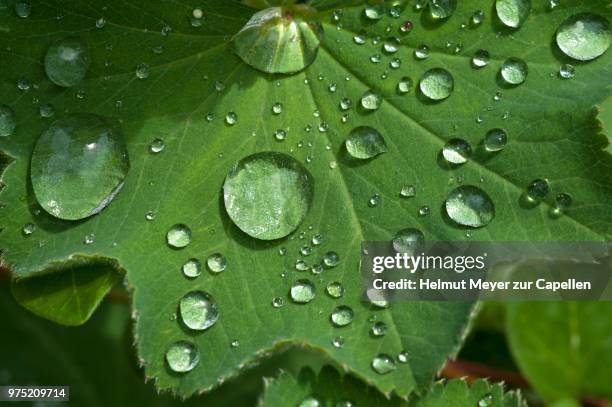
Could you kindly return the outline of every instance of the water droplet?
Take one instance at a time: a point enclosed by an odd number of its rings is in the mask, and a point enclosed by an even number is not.
[[[534,202],[539,202],[546,198],[550,191],[550,186],[548,180],[544,179],[536,179],[529,184],[526,191],[526,195],[529,201]]]
[[[381,96],[373,91],[369,90],[364,93],[361,99],[361,104],[364,109],[372,111],[377,110],[380,106],[383,100]]]
[[[383,322],[378,322],[374,323],[371,329],[371,332],[373,336],[380,337],[384,336],[386,333],[388,328],[386,324]]]
[[[352,322],[354,313],[351,307],[345,306],[338,306],[331,312],[330,318],[333,324],[337,327],[341,327],[349,325]]]
[[[493,405],[494,399],[492,394],[485,394],[478,402],[478,407],[489,407]]]
[[[354,158],[363,160],[375,157],[388,151],[385,141],[381,134],[374,128],[367,126],[361,126],[353,129],[346,140],[345,143],[346,148],[350,155]]]
[[[569,57],[581,61],[590,61],[600,56],[607,51],[610,45],[610,34],[609,23],[607,19],[601,16],[590,13],[580,13],[567,18],[561,25],[558,30],[556,36],[556,42],[560,49]]]
[[[152,141],[149,146],[149,150],[150,152],[155,154],[160,152],[164,150],[165,146],[165,144],[163,140],[158,138]]]
[[[366,40],[365,35],[361,34],[358,34],[353,37],[354,44],[361,45],[365,44]]]
[[[287,135],[286,131],[282,129],[279,129],[274,132],[274,136],[276,140],[281,141],[285,140]]]
[[[106,21],[104,17],[99,17],[101,18],[96,19],[95,24],[96,28],[100,29],[104,27],[106,25]]]
[[[495,208],[493,203],[488,194],[478,187],[469,185],[465,185],[454,189],[449,194],[445,202],[445,208],[449,218],[460,225],[478,228],[485,226],[491,222],[495,215]]]
[[[323,31],[321,24],[312,18],[315,12],[312,8],[304,4],[300,4],[287,7],[270,7],[255,13],[233,40],[235,52],[243,61],[257,69],[269,73],[294,73],[300,71],[311,64],[315,60]]]
[[[281,103],[277,102],[272,106],[272,110],[273,114],[278,115],[281,113],[282,113],[283,107]]]
[[[395,69],[399,69],[401,66],[401,60],[398,58],[393,58],[389,63],[390,68]]]
[[[501,22],[505,25],[512,28],[518,28],[526,21],[529,15],[531,7],[531,0],[496,0],[496,4],[495,4],[497,15]]]
[[[36,228],[34,224],[32,223],[27,223],[23,226],[22,231],[23,235],[27,237],[28,236],[32,235]]]
[[[91,234],[87,234],[84,239],[84,243],[88,245],[93,244],[95,241],[95,236],[92,232]]]
[[[318,246],[322,244],[323,242],[323,238],[321,234],[315,234],[312,238],[311,242],[312,242],[313,245]]]
[[[84,78],[89,67],[90,61],[89,53],[84,43],[77,39],[72,38],[68,38],[55,43],[49,47],[45,57],[45,71],[49,79],[57,85],[64,87],[71,87],[79,83]]]
[[[562,215],[565,211],[571,207],[573,200],[569,194],[565,193],[560,193],[562,194],[557,195],[555,199],[554,205],[551,210],[551,215],[554,217],[558,217]]]
[[[175,248],[183,248],[187,246],[191,241],[191,231],[189,227],[183,224],[176,224],[171,227],[167,233],[166,238],[168,245]]]
[[[210,271],[214,273],[220,273],[225,270],[227,266],[227,262],[226,257],[219,253],[215,253],[207,257],[207,266]]]
[[[400,44],[400,39],[396,37],[389,37],[383,44],[383,48],[384,52],[388,54],[392,54],[397,52]]]
[[[338,336],[332,339],[332,346],[339,349],[343,347],[345,342],[345,341],[344,337],[340,336]]]
[[[315,396],[313,395],[309,395],[304,398],[298,405],[298,407],[322,407],[323,405],[321,401]]]
[[[573,65],[569,64],[562,64],[559,70],[559,76],[563,79],[571,79],[575,77],[575,69]]]
[[[145,219],[148,221],[153,221],[155,218],[155,213],[152,211],[147,211],[145,215]]]
[[[423,44],[421,45],[415,49],[414,53],[416,58],[420,60],[428,59],[429,55],[429,47]]]
[[[341,298],[344,294],[344,289],[343,285],[339,282],[330,282],[326,287],[326,291],[329,296],[336,299]]]
[[[485,14],[482,10],[478,10],[473,14],[470,21],[472,26],[476,27],[481,25],[484,20],[485,16]]]
[[[233,339],[230,344],[231,347],[234,348],[238,348],[240,345],[240,343],[238,339]]]
[[[145,79],[149,77],[150,69],[149,70],[149,65],[145,63],[139,63],[136,68],[135,73],[135,74],[138,79]]]
[[[394,250],[399,253],[404,253],[412,255],[420,250],[425,241],[424,234],[420,230],[413,228],[407,228],[401,230],[397,232],[392,241]]]
[[[69,220],[83,219],[99,212],[109,204],[121,189],[129,168],[128,154],[119,127],[97,115],[85,113],[75,113],[53,122],[50,126],[39,138],[35,145],[30,164],[30,174],[34,193],[41,207],[57,218]]]
[[[457,5],[457,0],[429,0],[429,11],[432,18],[436,20],[449,18],[455,10]]]
[[[374,54],[370,56],[370,62],[371,62],[375,64],[380,63],[380,62],[382,59],[381,55],[379,54]]]
[[[416,196],[416,188],[412,185],[406,185],[404,186],[403,186],[400,192],[400,196],[404,198],[411,198]]]
[[[402,23],[400,27],[400,32],[406,34],[412,31],[413,29],[413,24],[412,22],[407,20]]]
[[[230,126],[232,126],[237,123],[238,118],[236,113],[234,112],[228,112],[225,117],[226,124],[227,124]]]
[[[182,267],[182,271],[185,276],[189,278],[194,278],[198,277],[201,273],[202,266],[200,261],[194,258],[191,259],[190,259],[185,263],[184,263]]]
[[[352,104],[351,100],[349,98],[345,97],[346,98],[342,98],[339,105],[341,110],[345,111],[349,109],[351,109],[350,108]]]
[[[54,106],[48,103],[46,103],[39,106],[39,113],[41,117],[45,118],[49,118],[54,116],[55,114],[55,110]]]
[[[469,159],[472,153],[472,149],[470,144],[466,140],[459,138],[453,138],[447,142],[444,146],[442,150],[442,156],[447,162],[451,164],[458,165],[466,163]]]
[[[524,82],[528,74],[528,67],[526,63],[522,60],[518,58],[508,58],[503,64],[500,71],[501,75],[505,82],[512,85],[516,85],[520,84]]]
[[[377,193],[376,193],[369,199],[368,204],[369,207],[376,207],[380,202],[381,198],[379,194]]]
[[[340,258],[338,254],[334,251],[328,251],[323,257],[323,262],[326,267],[331,268],[336,267],[340,262]]]
[[[227,176],[223,187],[225,207],[232,221],[243,231],[253,237],[264,240],[278,239],[286,236],[295,230],[301,223],[305,217],[311,205],[314,191],[313,178],[303,165],[293,158],[285,154],[274,152],[263,152],[246,157],[234,165]]]
[[[290,290],[290,296],[293,302],[303,304],[307,303],[313,300],[315,296],[315,288],[313,284],[310,280],[305,279],[301,279],[294,282]]]
[[[481,50],[476,51],[471,61],[472,62],[472,66],[476,68],[482,68],[488,65],[489,64],[490,56],[489,52],[485,50],[479,49]]]
[[[14,6],[14,10],[17,16],[21,18],[27,18],[30,16],[31,10],[31,6],[29,2],[25,1],[17,1]]]
[[[171,370],[178,373],[183,373],[191,371],[198,363],[200,358],[200,354],[199,351],[193,343],[185,341],[178,341],[170,345],[165,354],[166,361]]]
[[[387,374],[395,370],[396,370],[396,365],[392,357],[386,354],[378,354],[372,361],[371,365],[374,371],[379,374]]]
[[[405,76],[406,77],[402,77],[398,83],[397,88],[398,93],[401,94],[405,94],[411,91],[413,86],[413,81],[411,77]]]
[[[8,106],[4,104],[0,104],[0,137],[7,137],[13,134],[17,124],[15,115],[12,109]]]
[[[495,129],[489,130],[485,136],[484,141],[484,146],[487,151],[492,152],[496,152],[500,151],[504,149],[507,143],[507,133],[502,129],[497,128]]]
[[[284,305],[284,301],[283,298],[279,297],[275,297],[272,301],[272,306],[275,308],[279,308],[283,306]]]
[[[377,5],[367,5],[364,9],[364,14],[366,18],[373,20],[377,20],[381,19],[384,15],[384,5],[380,4],[375,4]]]
[[[189,292],[182,297],[179,304],[179,312],[183,323],[189,328],[193,330],[206,330],[215,324],[218,319],[219,315],[218,305],[210,294],[204,291],[199,290]]]
[[[222,81],[216,80],[214,84],[214,87],[217,92],[221,92],[225,89],[225,85]]]
[[[425,72],[422,78],[421,78],[419,86],[422,93],[430,99],[438,101],[448,98],[451,94],[454,88],[454,80],[452,75],[444,69],[440,68],[434,68]]]
[[[408,352],[404,351],[402,351],[398,354],[397,358],[400,363],[407,363],[409,358]]]

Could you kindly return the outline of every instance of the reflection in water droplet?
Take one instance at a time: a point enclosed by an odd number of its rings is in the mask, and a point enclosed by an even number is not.
[[[500,21],[505,25],[512,28],[519,28],[527,19],[531,9],[531,0],[496,0],[496,4],[495,4],[497,15]]]
[[[79,83],[84,77],[89,67],[90,61],[89,53],[84,43],[77,39],[73,38],[68,38],[55,43],[50,46],[45,56],[45,71],[49,79],[57,85],[64,87],[71,87]]]
[[[168,245],[175,248],[182,248],[187,246],[191,241],[191,231],[189,227],[183,224],[174,224],[169,230],[166,237]]]
[[[275,152],[262,152],[244,158],[234,165],[227,176],[223,187],[225,208],[232,221],[244,232],[255,238],[265,240],[271,240],[285,237],[296,229],[304,219],[311,205],[314,191],[314,180],[306,168],[291,156]]]
[[[425,72],[422,77],[419,84],[420,89],[423,94],[430,99],[438,101],[448,98],[452,93],[454,86],[454,80],[451,74],[443,68],[434,68]]]
[[[332,312],[330,318],[333,324],[337,327],[342,327],[348,325],[352,322],[354,313],[351,307],[345,306],[337,306]]]
[[[360,126],[353,129],[345,141],[346,149],[353,158],[365,160],[375,157],[388,151],[384,138],[376,129],[368,126]]]
[[[236,113],[234,112],[228,112],[225,117],[225,122],[230,126],[232,126],[237,123],[238,118]]]
[[[576,60],[585,61],[593,60],[606,52],[610,45],[610,32],[608,20],[604,17],[590,13],[580,13],[567,18],[561,25],[557,31],[556,40],[558,46],[566,55]]]
[[[178,373],[183,373],[191,371],[198,363],[201,355],[195,345],[190,342],[184,341],[178,341],[170,345],[165,354],[166,361],[171,370]]]
[[[290,290],[290,297],[293,302],[303,304],[307,303],[313,300],[315,296],[315,288],[313,284],[310,280],[305,279],[301,279],[294,282]]]
[[[488,51],[480,49],[480,50],[476,51],[471,61],[472,62],[472,66],[476,68],[482,68],[488,65],[490,59],[490,55]]]
[[[54,116],[55,114],[55,110],[54,106],[48,103],[44,104],[41,104],[39,108],[39,113],[41,117],[45,118],[49,118]]]
[[[121,189],[129,169],[128,154],[119,127],[96,115],[85,113],[75,113],[53,122],[50,126],[39,138],[35,145],[30,164],[30,175],[35,196],[42,208],[55,217],[67,220],[77,220],[91,216],[99,212],[109,204]]]
[[[472,151],[471,145],[465,140],[460,138],[453,138],[447,142],[444,146],[442,150],[442,155],[445,160],[449,163],[453,164],[458,165],[466,163],[469,159],[471,155]]]
[[[506,83],[513,85],[517,85],[522,83],[525,81],[528,74],[528,67],[526,63],[522,60],[518,58],[508,58],[503,64],[500,71],[502,77]]]
[[[427,45],[423,44],[421,45],[415,49],[414,54],[415,52],[415,57],[419,60],[423,60],[428,58],[429,56],[429,48]]]
[[[382,374],[387,374],[395,370],[396,370],[396,365],[392,357],[386,354],[378,354],[372,361],[371,365],[374,371],[379,374],[384,375]]]
[[[476,27],[480,25],[481,25],[484,20],[485,16],[485,13],[481,10],[477,10],[472,16],[470,22],[472,26]]]
[[[555,199],[554,205],[551,210],[551,215],[554,217],[558,217],[562,215],[571,207],[573,200],[569,194],[565,193],[560,193]]]
[[[377,20],[381,19],[384,15],[384,5],[380,4],[376,4],[374,5],[367,5],[364,9],[364,16],[369,19],[373,20]]]
[[[460,225],[478,228],[485,226],[491,222],[495,216],[495,208],[493,203],[488,194],[478,187],[469,185],[457,187],[450,192],[445,202],[445,208],[449,218]]]
[[[199,290],[197,291],[192,291],[184,295],[180,301],[179,306],[179,310],[182,322],[189,328],[195,330],[206,330],[215,324],[219,316],[219,310],[217,304],[209,293]]]
[[[502,129],[497,128],[491,130],[486,133],[484,140],[484,146],[487,151],[492,152],[496,152],[500,151],[504,149],[507,143],[507,133]]]

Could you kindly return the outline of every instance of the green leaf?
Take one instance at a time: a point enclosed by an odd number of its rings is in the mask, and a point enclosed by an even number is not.
[[[529,381],[543,398],[550,403],[572,398],[579,399],[584,396],[612,398],[612,376],[610,370],[612,363],[612,323],[608,317],[612,311],[611,304],[604,302],[553,302],[549,303],[524,303],[508,304],[507,323],[507,333],[511,350],[519,366]]]
[[[452,380],[446,383],[440,382],[433,385],[427,393],[408,402],[397,398],[387,399],[370,387],[365,385],[355,378],[347,375],[342,376],[332,367],[326,366],[317,375],[311,369],[303,369],[297,377],[287,372],[281,372],[275,379],[264,379],[266,384],[265,389],[260,400],[260,406],[271,407],[278,407],[291,405],[296,406],[306,399],[313,398],[320,402],[320,406],[331,407],[340,405],[342,401],[350,401],[352,405],[381,406],[442,407],[451,405],[458,407],[470,407],[479,406],[479,402],[489,407],[515,407],[525,405],[518,393],[512,392],[505,393],[502,384],[491,384],[484,380],[479,380],[470,385],[462,380]]]
[[[251,68],[235,55],[231,39],[256,11],[243,5],[219,0],[208,0],[187,4],[164,1],[141,3],[112,1],[101,4],[72,1],[36,3],[27,19],[18,18],[9,10],[0,10],[0,49],[9,63],[0,75],[0,100],[16,112],[17,128],[13,136],[0,138],[0,149],[14,159],[3,174],[0,248],[16,279],[26,279],[50,273],[50,267],[77,257],[93,260],[108,259],[125,271],[132,291],[138,349],[148,376],[155,377],[157,386],[185,396],[212,388],[285,343],[299,343],[326,353],[336,362],[385,393],[407,395],[428,385],[447,357],[456,352],[469,320],[472,303],[393,303],[389,309],[376,309],[361,301],[362,284],[358,272],[361,240],[390,240],[397,231],[411,227],[422,230],[427,240],[465,240],[467,232],[439,214],[446,197],[459,176],[465,184],[476,184],[494,198],[495,217],[486,227],[470,232],[475,240],[601,240],[610,236],[610,156],[602,151],[608,140],[601,136],[592,106],[607,95],[610,52],[589,63],[576,65],[576,79],[561,81],[556,74],[564,58],[551,43],[558,25],[569,16],[586,9],[611,18],[605,1],[566,1],[552,13],[539,4],[521,28],[510,33],[497,26],[490,15],[480,27],[461,29],[477,9],[490,13],[490,1],[462,0],[453,16],[436,25],[407,7],[398,20],[387,15],[375,22],[363,18],[363,2],[317,1],[308,4],[317,9],[325,32],[314,63],[295,75],[269,75]],[[55,120],[40,117],[38,104],[52,103],[58,119],[68,113],[87,112],[119,120],[130,158],[130,170],[122,190],[102,212],[83,221],[67,222],[38,211],[29,180],[29,160],[36,139]],[[316,182],[312,207],[298,230],[289,238],[266,242],[248,237],[235,226],[225,212],[221,189],[230,168],[245,156],[265,151],[279,151],[302,161]],[[83,82],[72,89],[57,88],[45,77],[42,62],[48,46],[66,36],[76,36],[88,44],[92,64]],[[445,142],[460,135],[476,147],[490,128],[505,128],[510,140],[505,150],[495,155],[476,155],[469,162],[454,170],[436,161]],[[292,283],[308,274],[294,270],[301,249],[316,233],[325,240],[303,259],[311,265],[319,264],[326,251],[338,252],[341,263],[313,279],[317,297],[307,305],[292,304],[287,296]],[[220,315],[215,325],[198,335],[186,330],[176,318],[178,301],[190,290],[205,290],[217,301]],[[417,93],[398,95],[395,87],[405,75],[417,82],[424,72],[440,67],[454,75],[453,92],[446,100],[433,104]],[[568,192],[574,196],[574,206],[560,219],[549,219],[550,199],[529,211],[518,204],[525,186],[536,177],[548,177],[554,193]],[[368,125],[382,134],[389,151],[363,165],[348,160],[343,144],[351,128]],[[170,372],[163,358],[168,345],[179,340],[191,340],[200,350],[201,362],[189,373],[179,376]],[[227,269],[219,275],[206,272],[192,281],[181,274],[181,265],[191,258],[204,259],[217,252],[227,257]],[[529,77],[520,87],[505,87],[497,81],[500,65],[509,57],[521,57],[529,66]],[[411,360],[390,374],[379,375],[371,369],[372,358],[383,351],[393,357],[405,349]],[[407,18],[414,22],[414,31],[403,37],[396,53],[387,56],[371,38],[393,35]],[[175,224],[187,224],[192,232],[191,243],[180,251],[166,246],[166,232]],[[328,318],[337,305],[351,306],[355,314],[351,325],[335,329]],[[361,96],[371,90],[383,96],[382,106],[369,114],[358,107]],[[472,69],[470,58],[478,48],[487,48],[492,57],[488,68]],[[340,280],[347,292],[339,301],[324,295],[325,284]],[[390,327],[384,338],[372,338],[369,333],[373,314]],[[423,42],[430,47],[430,58],[417,62],[412,53]],[[202,7],[205,19],[199,27],[189,24],[195,7]],[[340,29],[333,23],[331,7],[354,3],[340,13]],[[408,183],[417,186],[416,198],[402,198],[398,192]],[[353,107],[345,120],[338,106],[343,97],[351,98]],[[353,37],[364,29],[371,36],[366,45],[355,45]],[[162,138],[166,149],[156,154],[149,153],[149,143]],[[339,335],[345,338],[344,348],[334,348],[331,340]],[[35,223],[35,232],[25,237],[21,231],[27,223]],[[270,305],[274,297],[284,297],[285,305],[279,309]],[[280,128],[288,133],[283,143],[273,137]],[[387,67],[395,57],[401,58],[401,70]],[[230,126],[224,117],[234,111],[238,120]],[[381,201],[373,208],[367,202],[377,193]],[[382,63],[370,63],[371,55],[381,53]],[[272,106],[280,101],[282,113],[272,114]],[[417,215],[425,204],[431,209],[428,216]],[[458,54],[446,42],[463,45]],[[498,103],[492,99],[501,86],[502,98]],[[85,236],[95,235],[94,243],[84,244]],[[150,210],[156,215],[152,222],[144,217]],[[229,346],[236,338],[241,346]]]

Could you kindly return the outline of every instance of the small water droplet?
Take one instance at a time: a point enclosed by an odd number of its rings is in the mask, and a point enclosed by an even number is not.
[[[202,265],[200,261],[194,258],[192,258],[183,264],[182,268],[182,272],[186,277],[190,278],[194,278],[198,277],[201,273],[202,267]]]
[[[569,194],[565,193],[560,193],[562,194],[557,195],[554,202],[554,206],[551,209],[551,215],[554,217],[560,217],[564,213],[571,207],[573,200]]]
[[[437,20],[449,18],[455,10],[457,6],[457,0],[429,0],[429,11],[432,19]]]
[[[488,194],[478,187],[469,185],[465,185],[456,188],[450,192],[445,202],[445,210],[450,219],[460,225],[476,228],[484,227],[492,221],[495,216],[495,208],[493,203]]]
[[[493,405],[494,399],[493,395],[491,394],[485,394],[478,402],[478,407],[489,407]]]
[[[167,233],[166,237],[168,245],[175,248],[183,248],[187,246],[191,241],[191,231],[189,227],[183,224],[176,224],[171,227]]]
[[[364,9],[364,14],[366,18],[373,20],[380,20],[384,15],[384,5],[380,4],[377,4],[373,5],[367,5]]]
[[[328,251],[323,257],[323,262],[326,267],[331,268],[336,267],[340,262],[340,258],[338,254],[334,251]]]
[[[326,291],[329,296],[336,299],[341,298],[344,294],[344,289],[343,285],[339,282],[330,282],[326,287]]]
[[[354,314],[352,308],[343,305],[335,308],[331,313],[330,318],[333,324],[337,327],[341,327],[349,325],[352,322]]]
[[[425,72],[422,77],[419,84],[420,89],[423,94],[430,99],[438,101],[448,98],[451,94],[454,88],[454,80],[452,75],[444,69],[440,68],[434,68]]]
[[[400,230],[396,233],[394,237],[392,242],[394,250],[399,253],[404,253],[412,255],[420,250],[423,245],[425,241],[424,234],[420,230],[413,228],[408,228]]]
[[[413,29],[413,24],[412,22],[407,20],[408,21],[404,21],[400,26],[400,32],[406,34],[412,31]]]
[[[145,213],[145,219],[148,221],[153,221],[155,218],[155,213],[153,211],[149,211]]]
[[[279,129],[274,132],[274,138],[279,141],[283,141],[286,139],[287,135],[286,131],[282,129]]]
[[[165,144],[163,140],[158,138],[152,141],[149,146],[149,151],[154,154],[159,153],[164,150],[165,146]]]
[[[396,370],[396,365],[392,357],[386,354],[380,354],[373,358],[371,365],[374,371],[379,374],[384,375],[382,374],[387,374],[395,370]]]
[[[507,143],[507,133],[503,129],[495,128],[496,129],[489,130],[485,136],[484,141],[484,146],[487,151],[492,152],[496,152],[500,151],[504,149]]]
[[[339,349],[343,347],[345,343],[345,341],[344,337],[340,336],[339,336],[332,338],[332,346]]]
[[[314,395],[311,395],[307,396],[299,403],[297,407],[322,407],[323,405],[319,398]]]
[[[36,228],[34,224],[32,223],[27,223],[23,226],[22,231],[23,235],[27,237],[31,235],[32,235]]]
[[[301,279],[294,282],[290,290],[290,297],[293,302],[303,304],[307,303],[313,300],[315,296],[315,289],[314,284],[309,280],[305,279]]]
[[[442,150],[442,156],[447,162],[451,164],[458,165],[466,163],[469,159],[472,153],[472,149],[470,144],[466,140],[459,138],[453,138],[447,142],[444,146]]]
[[[368,206],[371,207],[375,207],[380,203],[381,199],[381,198],[380,194],[376,193],[369,199],[368,204]]]
[[[189,328],[193,330],[206,330],[215,324],[218,319],[219,315],[218,305],[210,294],[204,291],[199,290],[189,292],[182,297],[179,304],[179,312],[183,323]]]
[[[478,50],[477,50],[472,58],[471,63],[472,61],[472,66],[476,68],[482,68],[487,66],[489,62],[490,58],[490,55],[488,51],[482,49]]]
[[[240,343],[238,339],[233,339],[230,344],[231,347],[234,348],[238,348],[240,345]]]
[[[27,18],[30,16],[31,10],[31,6],[29,2],[25,1],[17,1],[14,5],[14,10],[16,15],[21,18]]]
[[[225,121],[227,125],[232,126],[236,124],[238,119],[237,114],[234,112],[228,112],[225,117]]]
[[[526,80],[528,73],[528,67],[526,63],[522,60],[518,58],[513,57],[506,60],[503,64],[500,71],[501,76],[505,82],[511,85],[518,85],[522,83]]]
[[[284,305],[284,301],[283,298],[279,297],[275,297],[272,301],[272,306],[275,308],[279,308],[283,306]]]
[[[413,86],[413,81],[411,77],[405,76],[406,77],[402,77],[398,83],[397,87],[398,93],[403,94],[405,94],[411,91]]]
[[[407,185],[403,186],[400,192],[400,196],[404,198],[411,198],[416,196],[416,190],[415,186],[411,185]]]
[[[370,90],[365,92],[361,98],[361,104],[364,109],[372,111],[376,110],[381,106],[382,102],[382,96]]]
[[[415,56],[418,60],[423,60],[428,58],[429,56],[429,48],[427,45],[423,44],[416,48],[414,52]]]
[[[149,77],[150,71],[149,65],[145,63],[139,63],[136,68],[135,73],[136,77],[139,79],[145,79]]]
[[[397,358],[400,363],[407,363],[409,358],[409,355],[407,351],[402,351],[398,354]]]
[[[371,329],[371,332],[373,336],[377,337],[381,337],[385,335],[387,331],[388,327],[387,326],[384,322],[379,321],[379,322],[374,323]]]
[[[91,234],[87,234],[84,239],[84,243],[88,245],[93,244],[95,241],[95,236],[92,232]]]
[[[282,113],[283,107],[283,106],[281,103],[277,102],[272,106],[272,110],[273,114],[278,115],[281,113]]]
[[[209,270],[213,273],[220,273],[224,271],[227,267],[227,261],[225,257],[220,253],[215,253],[207,257],[207,266]]]
[[[370,159],[375,157],[388,151],[385,141],[381,134],[374,128],[367,126],[360,126],[353,129],[345,141],[345,145],[348,152],[353,158],[363,160]]]
[[[4,104],[0,104],[0,137],[7,137],[13,134],[17,124],[15,115],[13,110],[8,106]]]
[[[496,0],[496,4],[495,4],[497,15],[500,21],[505,25],[512,28],[519,28],[527,19],[531,9],[531,0]]]
[[[199,351],[193,343],[186,341],[178,341],[170,345],[165,354],[166,361],[171,370],[178,373],[183,373],[191,371],[198,364],[200,357]]]
[[[569,64],[562,64],[559,70],[559,76],[563,79],[571,79],[575,77],[575,69],[573,65]]]
[[[546,198],[550,191],[550,186],[548,180],[544,179],[536,179],[530,183],[527,188],[526,192],[526,196],[530,202],[540,202]]]
[[[485,16],[485,13],[481,10],[477,10],[471,17],[470,22],[472,26],[476,27],[481,25],[484,20]]]

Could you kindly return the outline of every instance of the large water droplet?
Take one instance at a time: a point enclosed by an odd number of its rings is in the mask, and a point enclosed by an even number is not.
[[[507,143],[507,133],[502,129],[497,128],[491,130],[486,133],[484,140],[484,146],[487,151],[492,152],[496,152],[500,151],[504,149]]]
[[[191,241],[191,231],[189,227],[183,224],[176,224],[171,227],[167,233],[166,237],[168,245],[175,248],[182,248],[187,246]]]
[[[495,209],[492,201],[488,194],[478,187],[469,185],[465,185],[452,190],[449,194],[445,202],[445,208],[448,215],[453,221],[461,225],[476,228],[485,226],[492,221],[495,215]]]
[[[395,370],[396,370],[396,366],[395,362],[392,357],[386,354],[380,354],[373,358],[371,365],[374,371],[379,374],[387,374]]]
[[[15,115],[13,111],[8,105],[0,104],[0,137],[7,137],[12,135],[16,127],[16,120]]]
[[[246,157],[234,165],[227,176],[223,187],[225,207],[232,221],[243,231],[253,237],[264,240],[270,240],[285,237],[296,229],[304,219],[311,205],[314,189],[314,181],[310,173],[295,159],[285,154],[274,152],[263,152]]]
[[[447,142],[444,146],[442,150],[442,155],[444,159],[448,162],[452,164],[458,165],[466,163],[471,155],[472,151],[471,145],[465,140],[460,138],[453,138]]]
[[[86,45],[79,40],[72,38],[68,38],[55,43],[49,47],[45,57],[45,70],[48,77],[53,83],[63,87],[71,87],[76,85],[84,78],[89,66],[90,62],[89,54]]]
[[[448,18],[452,15],[456,8],[457,4],[457,0],[430,0],[429,4],[429,8],[430,14],[433,19],[444,19]]]
[[[330,318],[333,324],[338,327],[342,327],[348,325],[352,322],[354,313],[351,307],[345,306],[337,306],[332,312]]]
[[[360,159],[369,159],[375,157],[388,151],[384,138],[376,129],[368,126],[359,126],[352,130],[345,142],[346,149],[353,158]]]
[[[191,291],[183,296],[179,304],[179,310],[182,321],[188,328],[195,330],[206,330],[216,323],[219,316],[219,312],[217,304],[211,295],[203,291]]]
[[[517,85],[522,83],[526,80],[528,73],[528,67],[526,63],[522,60],[518,58],[508,58],[503,64],[501,68],[500,73],[505,82],[512,85]]]
[[[270,73],[294,73],[300,71],[309,65],[315,60],[323,31],[320,23],[313,21],[312,17],[315,12],[312,8],[302,4],[292,6],[267,8],[254,14],[248,22],[234,38],[234,47],[237,54],[243,61],[259,70]]]
[[[423,77],[421,78],[419,86],[422,93],[430,99],[438,101],[448,98],[451,94],[454,88],[454,80],[452,75],[447,70],[440,68],[433,68],[424,73]]]
[[[590,13],[580,13],[567,18],[561,25],[557,32],[556,39],[558,46],[565,54],[574,59],[582,61],[587,61],[592,60],[600,56],[607,51],[610,45],[610,34],[609,23],[607,19],[601,16]]]
[[[170,345],[165,354],[166,361],[171,370],[178,373],[183,373],[191,371],[198,363],[200,358],[200,354],[199,351],[193,343],[185,341],[178,341]]]
[[[33,150],[30,170],[33,189],[36,197],[42,208],[55,217],[68,220],[83,219],[99,212],[108,205],[120,190],[129,170],[128,154],[119,127],[97,115],[85,113],[76,113],[55,121],[39,138]]]
[[[305,279],[301,279],[294,282],[290,290],[290,296],[293,302],[303,304],[307,303],[313,300],[315,296],[315,288],[313,284],[310,280]]]
[[[399,253],[406,253],[412,255],[420,250],[425,240],[424,234],[420,230],[413,228],[407,228],[401,230],[397,232],[392,241],[394,250]]]
[[[497,0],[495,5],[497,14],[501,22],[505,25],[512,28],[518,28],[525,22],[529,15],[531,7],[531,0]]]

